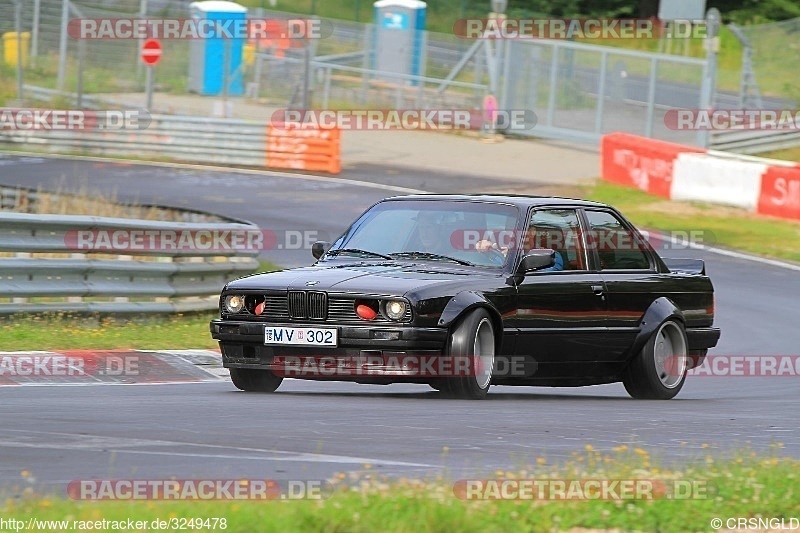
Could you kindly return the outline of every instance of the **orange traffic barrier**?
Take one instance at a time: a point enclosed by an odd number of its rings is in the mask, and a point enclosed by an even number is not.
[[[267,131],[266,156],[266,167],[327,172],[333,174],[341,173],[341,133],[339,129],[325,129],[284,125],[279,126],[269,125]]]

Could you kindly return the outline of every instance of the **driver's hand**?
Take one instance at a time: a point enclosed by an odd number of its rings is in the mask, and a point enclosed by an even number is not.
[[[508,248],[504,248],[497,245],[499,244],[486,240],[480,240],[475,244],[475,249],[481,252],[497,251],[505,256],[508,252]]]
[[[475,244],[475,249],[482,252],[486,252],[492,250],[497,250],[499,249],[496,244],[488,240],[480,240]]]

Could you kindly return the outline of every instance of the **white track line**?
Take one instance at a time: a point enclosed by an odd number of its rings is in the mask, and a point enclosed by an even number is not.
[[[265,170],[235,168],[216,165],[205,165],[182,163],[158,162],[143,161],[127,159],[90,156],[61,155],[55,154],[41,154],[28,152],[10,151],[3,151],[0,155],[6,154],[54,159],[63,159],[112,163],[125,163],[138,165],[159,167],[234,173],[293,179],[302,179],[311,181],[330,182],[346,185],[365,187],[409,194],[425,194],[427,191],[403,187],[342,178],[310,175],[286,172]]]
[[[800,265],[795,264],[773,259],[757,256],[741,252],[730,250],[689,242],[683,239],[679,239],[671,235],[651,230],[649,234],[656,235],[662,239],[668,241],[672,244],[681,245],[691,249],[705,251],[733,258],[766,264],[772,266],[800,272]]]
[[[16,448],[61,449],[92,451],[108,450],[118,453],[230,459],[304,462],[350,464],[362,464],[415,467],[436,467],[430,464],[388,460],[356,456],[286,451],[282,450],[221,445],[197,442],[188,442],[78,434],[71,433],[21,430],[10,430],[10,432],[25,435],[36,434],[42,436],[43,441],[35,442],[28,440],[16,440],[12,438],[0,438],[0,447]],[[230,453],[194,451],[131,450],[132,447],[143,448],[169,447],[173,450],[191,448],[226,451]],[[59,440],[54,437],[68,437],[74,440]]]
[[[259,455],[194,453],[182,452],[150,451],[122,449],[113,451],[119,454],[133,454],[170,456],[236,460],[259,461],[300,462],[346,464],[401,466],[434,468],[434,465],[417,463],[411,463],[370,458],[307,453],[297,452],[290,456],[278,456],[274,455],[268,456]]]

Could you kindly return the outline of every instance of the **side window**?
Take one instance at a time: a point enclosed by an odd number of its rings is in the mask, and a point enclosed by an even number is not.
[[[587,210],[586,215],[589,222],[590,232],[587,238],[589,246],[597,250],[600,261],[601,270],[620,269],[629,270],[640,269],[650,269],[650,263],[647,253],[643,250],[634,237],[633,233],[627,229],[617,217],[611,213],[603,211],[593,211]]]
[[[554,266],[544,271],[577,270],[587,270],[584,251],[581,244],[579,219],[575,210],[536,210],[531,218],[525,237],[523,245],[525,252],[538,248],[556,250],[556,262]]]

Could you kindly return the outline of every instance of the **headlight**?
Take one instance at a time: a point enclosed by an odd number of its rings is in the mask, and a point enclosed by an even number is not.
[[[401,320],[404,316],[406,312],[407,308],[407,304],[405,302],[397,300],[390,300],[385,303],[385,311],[386,315],[389,319],[397,321]]]
[[[227,295],[224,300],[224,304],[226,311],[233,314],[238,313],[244,308],[244,300],[241,296],[235,295]]]

